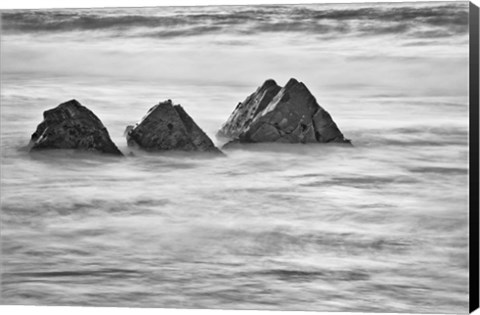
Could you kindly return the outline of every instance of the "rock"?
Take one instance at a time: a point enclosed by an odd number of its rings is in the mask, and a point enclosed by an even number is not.
[[[241,134],[246,132],[254,118],[267,107],[274,97],[281,89],[274,80],[269,79],[244,101],[239,103],[227,121],[219,131],[217,135],[233,139],[238,138]]]
[[[149,151],[163,151],[170,150],[193,151],[216,153],[222,154],[220,150],[216,148],[212,141],[196,124],[180,105],[173,105],[172,100],[168,100],[152,107],[139,123],[135,126],[127,126],[125,132],[128,145],[140,148]]]
[[[227,121],[218,132],[218,136],[229,138],[241,143],[270,142],[297,143],[343,143],[350,144],[350,140],[347,140],[338,128],[328,112],[318,105],[317,101],[304,84],[292,78],[282,89],[272,80],[268,80],[243,102],[239,103]]]
[[[44,119],[38,126],[36,131],[32,134],[29,146],[30,150],[53,149],[75,149],[98,152],[116,155],[123,155],[117,147],[112,141],[106,128],[97,116],[87,108],[83,106],[76,100],[72,100],[63,103],[52,109],[48,110],[43,113]]]

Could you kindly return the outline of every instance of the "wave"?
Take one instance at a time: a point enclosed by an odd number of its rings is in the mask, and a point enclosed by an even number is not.
[[[347,135],[351,134],[355,135],[354,145],[357,147],[378,147],[389,146],[416,147],[431,147],[458,146],[468,147],[468,130],[463,126],[455,126],[433,127],[425,125],[417,125],[408,127],[380,129],[353,129],[347,131]]]
[[[136,274],[139,272],[135,270],[124,269],[106,268],[107,269],[87,270],[75,270],[55,271],[33,272],[20,272],[4,273],[3,276],[8,279],[10,277],[15,277],[26,278],[30,280],[32,278],[42,278],[65,277],[75,277],[98,276],[107,276],[122,277],[127,274]]]
[[[408,185],[413,184],[417,182],[415,179],[406,177],[397,177],[399,176],[391,177],[367,176],[362,176],[360,177],[333,177],[330,179],[300,184],[300,186],[313,187],[329,187],[334,186],[351,187],[363,189],[384,187],[385,185],[394,184],[404,184]]]
[[[276,279],[286,281],[307,281],[309,282],[318,281],[319,278],[327,279],[331,281],[333,279],[337,281],[365,281],[370,279],[371,277],[369,273],[364,271],[358,270],[306,270],[280,269],[274,269],[270,270],[263,270],[251,273],[242,273],[242,275],[247,276],[264,276],[276,278]]]
[[[409,168],[410,172],[419,173],[430,173],[448,175],[466,175],[468,174],[468,170],[467,168],[447,167],[416,167],[414,168]]]
[[[2,30],[7,34],[49,32],[94,31],[110,31],[123,36],[166,38],[172,37],[211,34],[250,34],[280,32],[290,32],[323,35],[338,35],[369,36],[393,34],[416,38],[447,37],[468,33],[468,2],[451,4],[419,5],[402,6],[376,5],[369,7],[354,6],[350,9],[321,5],[299,6],[260,6],[254,9],[250,7],[211,7],[200,15],[191,8],[162,8],[75,10],[19,10],[2,12]]]

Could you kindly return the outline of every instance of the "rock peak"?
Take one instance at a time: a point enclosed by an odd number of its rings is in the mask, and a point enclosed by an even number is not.
[[[168,99],[169,100],[161,101],[155,105],[150,108],[145,116],[144,116],[139,124],[150,115],[153,115],[161,117],[161,116],[166,114],[164,113],[169,111],[172,110],[174,106],[172,100]]]
[[[276,82],[274,81],[276,80],[271,79],[267,79],[261,86],[260,88],[267,88],[274,87],[278,86]]]
[[[72,99],[70,100],[60,104],[59,106],[72,105],[78,105],[76,106],[80,105],[81,106],[80,102],[75,99]]]
[[[288,82],[287,83],[284,88],[287,89],[291,88],[297,85],[302,84],[294,78],[290,78]]]
[[[48,110],[44,112],[44,117],[46,115],[58,113],[60,111],[67,111],[72,115],[76,113],[86,107],[80,104],[80,102],[75,99],[70,100],[62,103],[57,106],[56,108]]]
[[[167,99],[169,100],[161,101],[156,105],[151,108],[155,108],[159,106],[172,106],[174,105],[171,99]]]
[[[285,96],[285,94],[289,94],[290,96],[295,95],[299,96],[300,97],[311,98],[314,100],[311,103],[317,106],[315,98],[313,95],[303,82],[297,81],[296,79],[292,78],[291,78],[282,89],[282,92]]]

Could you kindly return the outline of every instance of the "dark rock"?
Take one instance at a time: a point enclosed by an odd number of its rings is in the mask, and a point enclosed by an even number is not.
[[[218,136],[222,136],[228,138],[238,138],[241,134],[246,132],[254,118],[267,107],[274,97],[281,89],[274,80],[269,79],[252,94],[245,99],[244,102],[239,103],[227,121],[218,132]]]
[[[173,105],[171,99],[158,104],[151,108],[143,119],[135,126],[127,126],[125,132],[128,145],[150,151],[163,151],[170,150],[193,151],[217,153],[221,153],[221,151],[215,147],[212,141],[196,124],[180,105]]]
[[[38,126],[36,131],[32,134],[29,146],[30,150],[51,149],[75,149],[98,152],[116,155],[123,155],[112,141],[106,128],[97,116],[87,108],[83,106],[76,100],[72,100],[63,103],[52,109],[48,110],[43,113],[44,119]]]
[[[272,80],[268,80],[243,102],[239,103],[227,121],[218,132],[219,136],[230,138],[242,143],[269,142],[298,143],[343,143],[350,144],[350,140],[345,139],[343,135],[327,111],[322,108],[304,84],[292,78],[282,89]]]

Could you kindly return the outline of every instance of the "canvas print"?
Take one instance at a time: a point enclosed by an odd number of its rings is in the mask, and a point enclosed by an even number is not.
[[[469,115],[469,2],[431,2],[70,9],[2,10],[1,19],[1,304],[326,311],[369,312],[459,313],[468,311],[469,295],[468,163]]]

